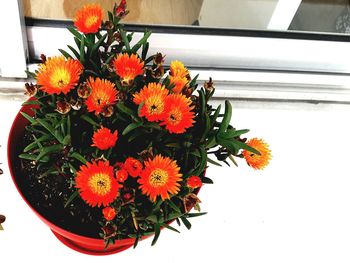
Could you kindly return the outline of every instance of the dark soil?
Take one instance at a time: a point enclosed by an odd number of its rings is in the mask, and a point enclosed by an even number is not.
[[[31,142],[29,134],[26,130],[22,141],[18,141],[18,147],[16,147],[16,154],[12,157],[14,172],[14,176],[17,184],[22,193],[31,206],[45,218],[56,225],[73,233],[94,238],[99,238],[100,226],[98,222],[101,218],[101,209],[89,207],[78,195],[66,209],[64,206],[65,202],[71,195],[76,190],[69,185],[69,178],[62,175],[50,175],[40,178],[43,171],[39,171],[33,162],[18,158],[18,155],[22,153],[24,148]]]

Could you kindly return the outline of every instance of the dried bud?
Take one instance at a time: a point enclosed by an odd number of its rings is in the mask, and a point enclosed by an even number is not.
[[[127,16],[128,10],[126,10],[126,0],[121,0],[120,4],[116,7],[115,14],[116,16],[121,18],[125,16],[126,14]]]
[[[25,95],[30,96],[28,97],[32,97],[36,95],[37,91],[38,90],[37,85],[30,83],[25,83],[25,88],[26,90]]]
[[[3,173],[3,170],[1,168],[0,170],[0,175],[4,174]]]
[[[161,79],[163,77],[164,73],[164,67],[163,69],[162,65],[158,65],[156,69],[151,71],[151,76],[156,79]]]
[[[5,222],[6,218],[4,215],[0,215],[0,224],[4,223]]]
[[[79,97],[76,101],[72,100],[70,101],[71,107],[74,109],[72,110],[76,110],[76,111],[81,109],[82,105],[83,104],[81,99]]]
[[[71,107],[71,106],[68,102],[64,101],[57,101],[56,106],[56,111],[60,113],[61,114],[66,114],[70,111]]]
[[[112,105],[111,105],[104,107],[102,112],[100,113],[105,117],[111,117],[113,115],[114,111],[114,109]]]
[[[200,199],[195,194],[191,193],[189,194],[188,194],[183,198],[183,202],[186,214],[187,213],[192,209],[192,208],[197,206],[199,202],[200,203],[201,203]]]
[[[144,160],[153,159],[154,157],[153,150],[151,146],[150,148],[139,153],[138,154],[142,160]]]
[[[81,83],[77,89],[77,93],[80,98],[84,99],[88,98],[91,93],[91,88],[86,84],[88,83],[82,83],[82,85]]]
[[[40,58],[43,64],[44,63],[45,63],[47,59],[45,55],[43,53],[42,55],[41,53]]]
[[[105,21],[104,25],[103,25],[105,29],[109,30],[113,28],[114,26],[112,22],[110,21]]]
[[[165,55],[164,57],[161,53],[157,52],[153,59],[153,61],[154,65],[158,65],[156,66],[163,64],[164,62]]]
[[[103,232],[104,236],[104,239],[108,239],[113,237],[116,236],[117,232],[117,226],[113,224],[106,224],[106,225],[102,227]]]
[[[214,84],[211,77],[210,77],[208,82],[206,82],[208,81],[204,82],[204,87],[207,91],[211,92],[214,88]]]
[[[122,38],[120,32],[116,32],[116,34],[115,32],[113,36],[115,40],[116,41],[119,43],[123,42],[122,41]]]

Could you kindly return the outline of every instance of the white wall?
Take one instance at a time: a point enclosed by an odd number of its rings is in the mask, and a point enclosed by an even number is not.
[[[270,144],[274,156],[270,166],[262,172],[253,171],[241,161],[239,168],[222,168],[210,167],[207,175],[216,181],[214,185],[205,186],[200,193],[203,211],[209,211],[208,215],[193,220],[193,229],[189,231],[181,227],[181,235],[167,230],[163,231],[156,246],[150,247],[151,240],[142,241],[136,250],[130,249],[118,255],[99,258],[99,262],[136,262],[140,260],[147,262],[207,262],[266,262],[270,263],[305,262],[350,262],[350,230],[350,174],[349,170],[350,128],[349,120],[350,112],[350,105],[338,105],[322,104],[316,105],[297,103],[293,104],[265,102],[243,102],[235,101],[233,105],[233,117],[232,124],[239,128],[251,128],[250,135],[264,137]],[[50,257],[50,262],[96,262],[96,258],[82,255],[70,250],[59,243],[44,224],[39,221],[20,198],[10,179],[6,163],[5,148],[10,124],[21,103],[0,100],[1,111],[0,150],[0,158],[5,174],[0,177],[0,213],[6,215],[5,231],[0,232],[0,260],[4,262],[14,262],[20,260],[46,262]]]

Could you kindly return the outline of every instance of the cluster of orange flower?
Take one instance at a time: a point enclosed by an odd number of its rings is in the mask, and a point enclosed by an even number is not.
[[[124,163],[118,163],[111,165],[108,160],[103,158],[89,162],[81,166],[75,177],[76,185],[83,200],[91,206],[104,206],[102,212],[106,220],[113,220],[116,215],[116,210],[109,205],[118,198],[124,182],[130,176],[135,178],[143,195],[148,196],[151,201],[155,202],[157,198],[168,199],[180,191],[180,182],[184,180],[176,161],[159,154],[145,160],[138,160],[131,157],[127,158]],[[184,92],[190,80],[189,73],[184,64],[179,61],[172,61],[170,65],[169,81],[172,87],[168,87],[156,82],[147,83],[139,92],[131,94],[133,103],[140,105],[139,116],[144,117],[151,122],[157,122],[170,133],[180,134],[192,127],[195,121],[194,107],[189,95]],[[66,94],[76,88],[78,95],[85,105],[88,112],[92,112],[96,115],[101,114],[106,117],[112,116],[114,106],[119,100],[119,91],[113,82],[107,79],[90,77],[83,83],[79,82],[84,70],[83,66],[78,60],[61,56],[49,58],[38,68],[37,83],[42,91],[48,94]],[[137,77],[145,73],[145,63],[135,54],[119,53],[112,62],[113,71],[118,76],[123,87],[131,87]],[[84,34],[95,33],[99,31],[102,19],[102,9],[97,5],[87,5],[78,11],[74,23],[78,30]],[[262,140],[254,139],[246,143],[259,151],[261,155],[254,154],[245,150],[242,153],[249,165],[256,169],[260,169],[266,166],[270,158],[270,152],[266,144]],[[95,131],[91,139],[92,145],[102,151],[108,150],[116,146],[118,139],[118,130],[112,131],[108,128],[102,127]],[[186,176],[186,187],[193,189],[200,187],[202,183],[201,178],[197,176]],[[64,109],[61,113],[67,114],[71,106],[59,100],[56,105]],[[122,17],[124,9],[119,5],[117,11]]]
[[[179,182],[182,181],[182,175],[179,167],[175,161],[157,154],[154,158],[148,160],[143,163],[136,159],[131,157],[127,158],[124,163],[116,163],[113,167],[108,161],[102,160],[82,165],[77,173],[76,179],[76,187],[79,189],[81,196],[85,202],[92,206],[104,206],[103,213],[106,220],[113,220],[116,214],[116,210],[108,205],[119,197],[119,191],[123,186],[123,182],[130,176],[138,179],[137,181],[143,194],[149,197],[154,203],[159,195],[163,199],[170,199],[169,194],[178,194],[180,185]],[[93,134],[92,145],[101,150],[106,150],[114,147],[118,139],[117,131],[112,132],[107,128],[102,127]],[[197,176],[192,175],[187,180],[187,187],[194,189],[202,186],[201,179]]]

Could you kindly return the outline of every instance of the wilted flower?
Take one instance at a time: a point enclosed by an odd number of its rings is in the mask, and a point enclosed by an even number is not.
[[[188,213],[192,208],[197,206],[199,202],[200,204],[201,202],[199,198],[198,198],[196,194],[192,193],[191,193],[187,195],[183,198],[184,209],[185,207],[185,212]]]
[[[103,232],[104,236],[104,239],[108,239],[113,237],[116,236],[117,232],[117,226],[115,224],[107,223],[106,225],[102,227]]]
[[[30,96],[28,97],[32,97],[36,95],[37,91],[38,90],[37,85],[30,83],[25,83],[25,88],[26,90],[25,95]]]
[[[71,109],[71,104],[65,101],[57,101],[56,104],[56,111],[60,113],[61,114],[67,114]]]

